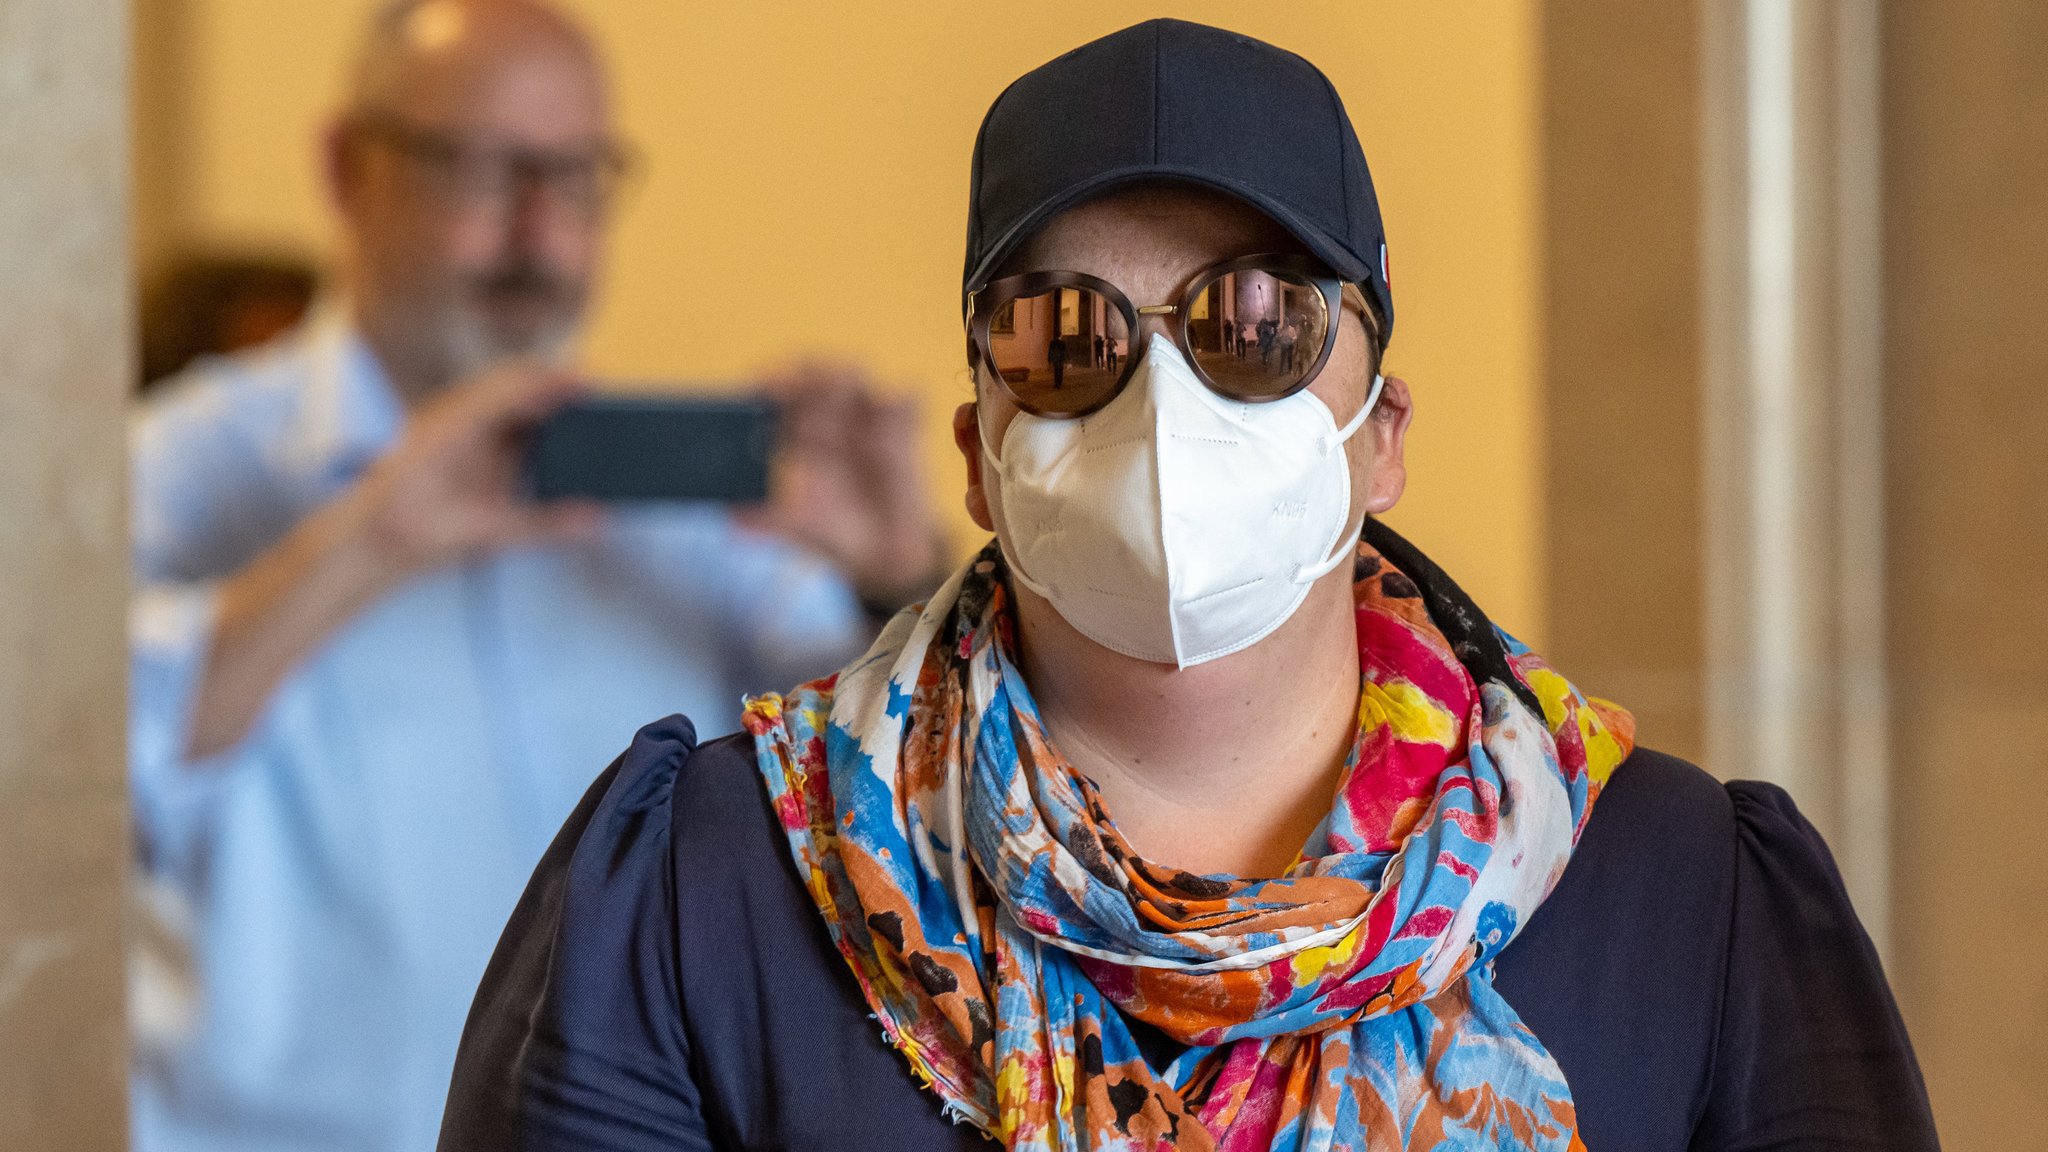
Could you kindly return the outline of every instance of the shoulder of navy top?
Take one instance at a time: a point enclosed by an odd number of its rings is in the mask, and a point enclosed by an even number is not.
[[[451,1090],[442,1149],[608,1147],[705,1149],[799,1142],[793,1132],[828,1133],[822,1146],[892,1146],[906,1138],[968,1147],[973,1134],[946,1125],[901,1058],[883,1046],[859,990],[806,892],[761,781],[751,738],[740,734],[700,744],[691,722],[675,715],[647,726],[590,790],[535,873],[476,997]],[[1559,885],[1494,965],[1495,985],[1567,1072],[1587,1146],[1707,1150],[1740,1147],[1760,1134],[1902,1150],[1936,1147],[1925,1091],[1874,952],[1856,920],[1824,844],[1781,789],[1751,782],[1724,785],[1681,759],[1639,748],[1609,779]],[[1150,1059],[1170,1055],[1171,1040],[1140,1037]]]

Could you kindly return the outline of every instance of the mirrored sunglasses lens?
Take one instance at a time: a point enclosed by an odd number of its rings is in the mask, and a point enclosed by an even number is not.
[[[1199,291],[1189,311],[1188,332],[1198,365],[1219,392],[1242,400],[1265,400],[1285,395],[1302,381],[1319,357],[1326,339],[1328,316],[1323,294],[1313,283],[1289,274],[1244,269],[1217,277]]]
[[[993,366],[1019,403],[1031,411],[1052,415],[1080,413],[1101,405],[1112,395],[1129,351],[1129,335],[1121,312],[1102,295],[1084,288],[1061,287],[1018,298],[997,307],[989,322],[988,343]]]

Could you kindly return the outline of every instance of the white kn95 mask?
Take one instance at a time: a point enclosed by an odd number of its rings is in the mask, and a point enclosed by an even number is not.
[[[1326,405],[1306,389],[1274,402],[1234,402],[1206,388],[1171,341],[1154,338],[1121,394],[1088,417],[1057,419],[1018,412],[994,453],[982,432],[984,457],[998,479],[1000,498],[991,503],[1010,573],[1053,605],[1066,621],[1098,644],[1136,658],[1185,668],[1242,650],[1270,634],[1298,609],[1313,581],[1351,559],[1362,521],[1350,509],[1351,482],[1344,447],[1376,405],[1385,381],[1376,375],[1364,406],[1341,430]]]

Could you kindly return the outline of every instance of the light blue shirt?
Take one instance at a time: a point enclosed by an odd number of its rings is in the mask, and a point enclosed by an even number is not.
[[[431,1150],[465,1013],[497,937],[539,856],[586,787],[642,724],[674,711],[691,716],[705,738],[733,729],[743,691],[781,690],[845,663],[866,638],[860,610],[846,585],[819,560],[787,544],[741,530],[719,508],[682,506],[620,514],[592,547],[514,550],[414,581],[363,612],[286,679],[240,746],[196,764],[181,755],[213,619],[216,586],[347,486],[400,435],[405,413],[366,344],[331,316],[251,356],[203,365],[167,387],[140,413],[133,431],[135,596],[130,746],[134,805],[145,880],[182,918],[196,978],[186,1013],[146,1010],[138,1027],[134,1139],[139,1150]]]

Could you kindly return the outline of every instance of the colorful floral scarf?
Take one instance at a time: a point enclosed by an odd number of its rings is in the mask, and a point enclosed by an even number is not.
[[[748,702],[745,722],[799,869],[887,1037],[949,1109],[1011,1148],[1037,1150],[1580,1149],[1570,1091],[1557,1064],[1492,986],[1491,963],[1559,880],[1604,780],[1633,746],[1629,714],[1586,697],[1486,619],[1429,561],[1381,525],[1369,524],[1356,566],[1356,621],[1363,668],[1358,734],[1330,813],[1282,878],[1194,876],[1134,856],[1088,781],[1051,747],[1017,666],[1002,558],[992,544],[923,608],[899,614],[864,657],[837,676]],[[1170,1065],[1151,1067],[1126,1020],[1142,1020],[1188,1046]]]

